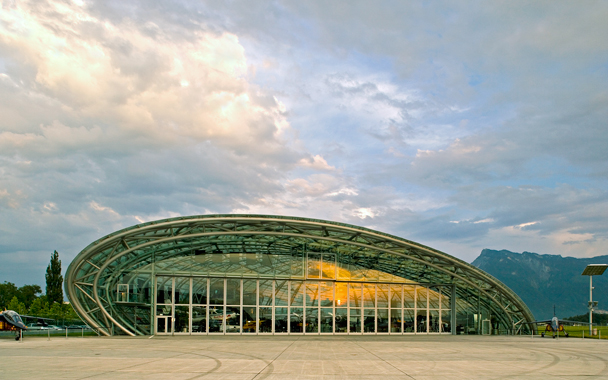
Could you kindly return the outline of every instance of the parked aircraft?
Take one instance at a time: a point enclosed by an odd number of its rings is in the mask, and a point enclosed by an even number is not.
[[[565,337],[568,337],[569,335],[564,329],[564,323],[571,324],[588,324],[588,323],[577,321],[573,321],[561,319],[555,316],[555,306],[554,309],[554,317],[549,320],[538,320],[529,323],[534,324],[542,324],[540,323],[546,324],[545,331],[541,333],[541,337],[544,337],[547,332],[553,332],[553,338],[556,338],[559,334],[559,332],[563,332]]]
[[[27,330],[26,326],[23,322],[20,315],[16,312],[11,310],[5,310],[0,313],[0,331],[16,331],[16,340],[20,340],[20,332],[23,330]]]

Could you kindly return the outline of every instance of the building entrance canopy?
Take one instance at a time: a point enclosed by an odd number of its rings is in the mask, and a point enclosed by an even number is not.
[[[89,325],[105,335],[123,334],[136,335],[172,333],[202,334],[217,333],[333,333],[514,333],[526,328],[525,323],[533,320],[531,313],[517,295],[493,277],[461,260],[411,241],[361,227],[325,221],[301,218],[253,215],[205,215],[168,219],[136,225],[101,238],[84,249],[71,263],[66,273],[66,292],[76,311]]]

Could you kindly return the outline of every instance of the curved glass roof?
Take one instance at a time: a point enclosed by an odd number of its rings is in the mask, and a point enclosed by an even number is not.
[[[390,282],[399,277],[403,282],[426,285],[453,285],[459,300],[481,303],[499,319],[501,324],[512,328],[534,320],[532,314],[520,298],[501,282],[470,264],[435,249],[392,235],[357,226],[323,220],[269,215],[201,215],[160,220],[136,225],[110,234],[92,243],[77,255],[67,270],[65,284],[66,292],[76,311],[88,324],[105,334],[111,325],[130,335],[135,334],[119,320],[113,298],[114,286],[125,276],[143,272],[183,275],[233,276],[259,278],[305,278],[305,269],[293,264],[301,261],[297,259],[314,253],[335,255],[339,267],[337,280]],[[348,274],[349,278],[340,278],[340,272]]]

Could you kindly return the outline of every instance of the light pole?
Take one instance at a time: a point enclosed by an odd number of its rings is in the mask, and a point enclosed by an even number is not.
[[[597,300],[594,302],[592,298],[592,292],[593,288],[592,283],[592,277],[595,275],[602,275],[607,268],[608,268],[608,264],[589,264],[585,269],[581,275],[588,275],[590,279],[590,296],[588,304],[589,312],[589,336],[592,336],[592,314],[594,309],[598,304]]]

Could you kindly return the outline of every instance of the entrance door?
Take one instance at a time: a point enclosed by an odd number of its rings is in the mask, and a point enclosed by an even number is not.
[[[167,334],[171,333],[171,316],[156,316],[156,334]]]

